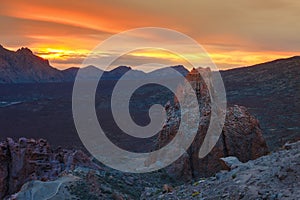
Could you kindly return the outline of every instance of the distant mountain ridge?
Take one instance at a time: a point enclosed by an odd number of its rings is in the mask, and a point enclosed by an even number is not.
[[[35,83],[58,82],[71,82],[75,80],[79,68],[74,67],[64,70],[59,70],[51,66],[48,61],[38,56],[34,55],[30,49],[22,47],[16,51],[11,51],[0,45],[0,83],[4,84],[7,83]],[[291,73],[299,74],[300,58],[300,56],[296,56],[284,59],[280,59],[252,66],[220,71],[223,77],[225,82],[230,80],[230,83],[247,84],[251,84],[258,81],[266,82],[275,78],[282,79],[290,78],[289,76],[293,77]],[[180,65],[158,69],[148,73],[139,70],[135,70],[127,66],[120,66],[109,71],[104,71],[94,66],[88,66],[80,70],[84,70],[84,79],[98,79],[99,71],[102,75],[102,79],[113,80],[119,80],[126,72],[131,71],[131,75],[130,78],[138,79],[151,78],[170,78],[178,75],[177,73],[173,73],[168,70],[168,68],[174,69],[184,76],[189,72],[184,66]]]
[[[116,80],[120,79],[123,75],[130,71],[130,74],[128,74],[127,79],[133,79],[166,78],[171,78],[178,77],[178,73],[184,76],[186,76],[187,75],[189,71],[182,65],[179,65],[175,66],[167,67],[155,70],[148,73],[146,73],[140,70],[136,70],[126,66],[120,66],[109,71],[104,71],[94,66],[89,66],[80,69],[84,72],[82,76],[84,76],[82,78],[87,80],[91,79],[91,80],[100,78],[99,77],[99,73],[101,73],[102,74],[101,79],[104,80]],[[70,68],[63,71],[65,78],[65,80],[72,81],[74,80],[76,76],[78,71],[79,71],[79,68]],[[174,70],[178,71],[177,72],[173,71]],[[173,69],[171,72],[170,69]]]
[[[59,70],[53,67],[49,63],[49,61],[42,58],[33,54],[33,53],[30,49],[22,47],[16,51],[11,51],[6,49],[0,45],[0,83],[34,83],[57,82],[69,82],[74,81],[76,76],[79,69],[75,67],[69,68],[65,70]],[[94,66],[88,66],[81,69],[84,73],[83,79],[89,80],[90,79],[99,79],[98,74],[103,72],[102,79],[115,80],[119,79],[127,72],[131,70],[131,78],[142,78],[149,77],[162,78],[176,76],[176,74],[172,73],[167,74],[166,72],[169,72],[167,68],[159,69],[149,73],[147,73],[138,70],[134,70],[130,67],[124,66],[120,66],[116,68],[109,71],[104,71]],[[185,76],[189,71],[181,65],[170,67],[176,70],[180,73]]]

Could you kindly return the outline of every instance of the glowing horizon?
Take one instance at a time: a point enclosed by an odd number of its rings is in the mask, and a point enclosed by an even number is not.
[[[187,3],[177,0],[168,3],[157,0],[146,2],[135,0],[128,1],[120,0],[113,2],[107,0],[84,2],[75,2],[71,4],[65,1],[45,1],[31,0],[30,3],[17,0],[13,2],[3,2],[0,9],[0,22],[5,29],[0,29],[1,43],[7,49],[16,50],[22,47],[28,47],[37,55],[50,61],[51,66],[61,69],[81,66],[82,61],[96,45],[116,33],[139,27],[153,26],[173,29],[188,35],[202,45],[219,69],[227,69],[252,65],[281,58],[285,58],[300,55],[299,39],[300,26],[298,22],[300,18],[300,2],[275,0],[262,2],[257,0],[249,2],[239,2],[222,4],[216,1],[207,0],[201,1],[193,0]],[[158,61],[171,65],[183,64],[176,56],[160,52],[150,52],[146,50],[129,54],[130,60],[123,59],[121,65],[125,65],[135,67],[134,59],[144,59]],[[103,51],[103,55],[111,53]]]

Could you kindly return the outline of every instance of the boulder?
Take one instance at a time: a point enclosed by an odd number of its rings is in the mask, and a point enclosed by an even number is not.
[[[225,169],[227,168],[229,170],[233,169],[239,166],[240,164],[241,166],[241,162],[238,160],[239,159],[233,156],[228,156],[230,157],[220,158],[220,159]]]

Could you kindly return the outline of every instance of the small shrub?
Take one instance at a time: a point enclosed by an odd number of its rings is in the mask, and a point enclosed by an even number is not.
[[[236,174],[232,174],[232,179],[234,179],[238,176]]]
[[[199,195],[201,193],[199,192],[194,192],[193,194],[192,192],[192,197],[195,197]]]

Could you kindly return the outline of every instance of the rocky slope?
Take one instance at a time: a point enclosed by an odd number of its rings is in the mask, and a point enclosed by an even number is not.
[[[166,200],[181,199],[179,200],[198,199],[265,199],[269,200],[284,199],[290,199],[292,200],[300,198],[298,190],[300,186],[300,141],[296,143],[286,144],[282,150],[270,154],[244,163],[240,162],[236,157],[231,157],[221,158],[223,164],[226,169],[218,173],[214,176],[206,178],[196,179],[184,184],[175,179],[168,179],[168,175],[161,172],[157,172],[145,174],[128,174],[105,168],[96,170],[85,167],[80,167],[61,173],[56,180],[48,181],[40,181],[36,180],[28,182],[24,185],[18,193],[11,195],[8,199],[18,199],[22,200],[31,199],[49,199],[53,200],[70,199],[106,199],[121,200],[130,199],[153,200],[161,199]]]
[[[300,105],[300,56],[296,56],[289,58],[276,60],[248,67],[221,71],[221,73],[226,89],[227,97],[228,102],[232,105],[236,104],[246,106],[252,114],[253,114],[258,118],[266,140],[269,147],[272,151],[283,145],[288,141],[295,141],[300,139],[300,128],[299,123]]]
[[[171,190],[167,191],[162,188],[147,188],[140,199],[145,200],[156,200],[160,199],[167,200],[179,199],[183,200],[196,199],[246,199],[244,200],[264,199],[268,200],[285,199],[295,200],[300,198],[299,187],[300,189],[300,140],[298,142],[284,145],[284,149],[245,163],[240,163],[236,157],[229,157],[224,159],[229,170],[221,172],[212,177],[205,179],[199,179],[191,183],[179,186]]]

